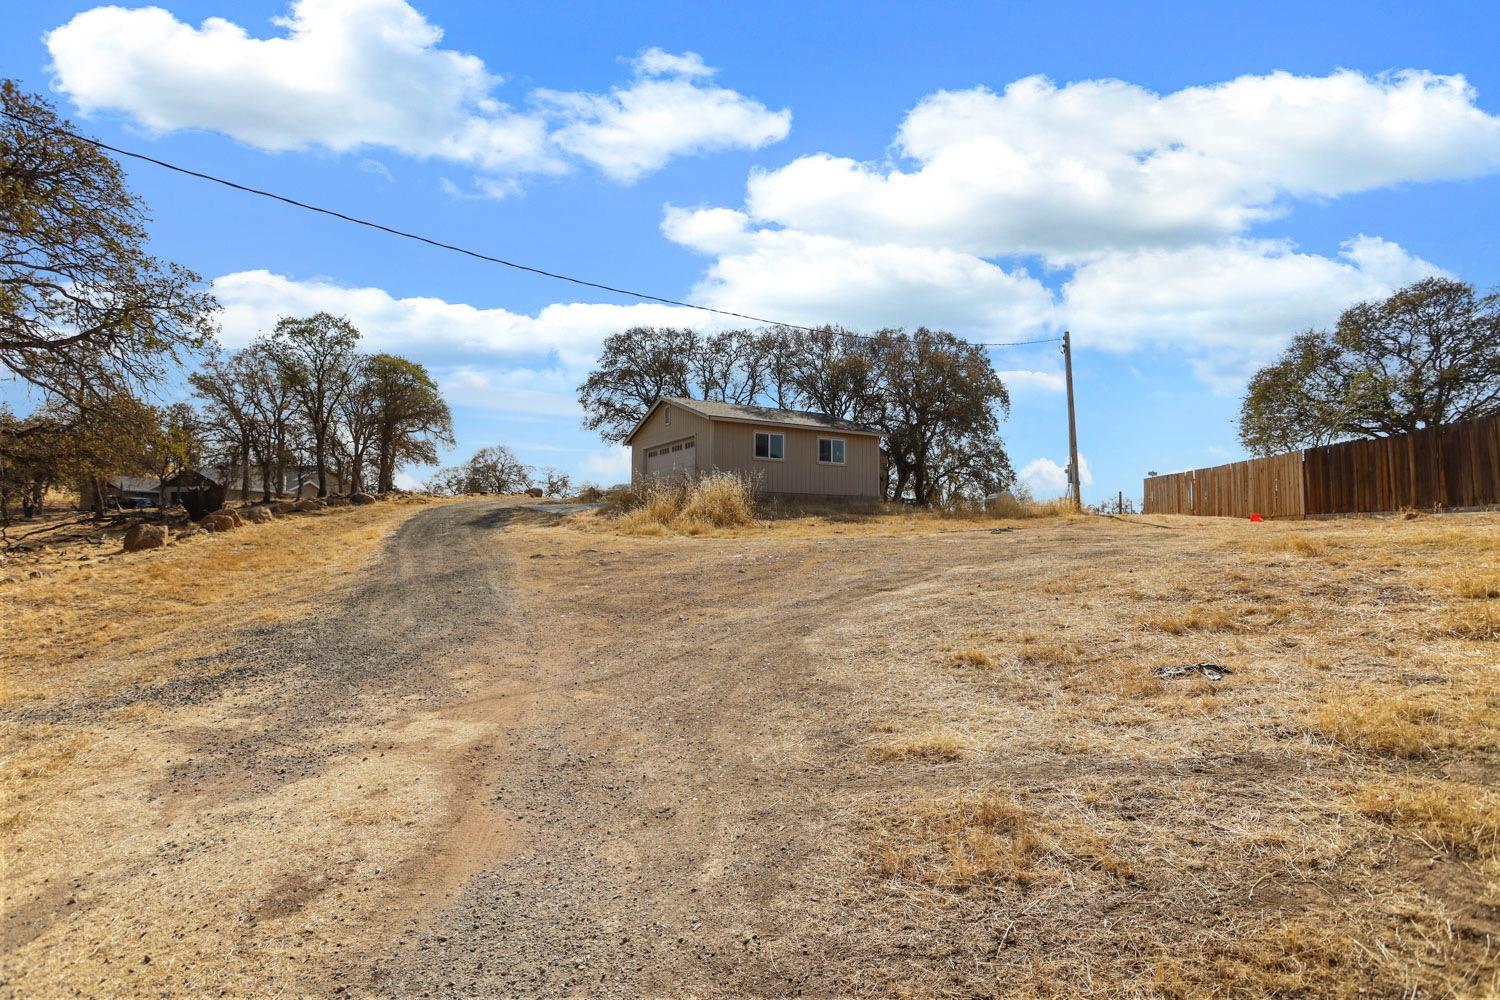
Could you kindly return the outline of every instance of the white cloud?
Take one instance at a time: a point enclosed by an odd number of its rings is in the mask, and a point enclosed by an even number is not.
[[[671,54],[658,47],[652,47],[641,53],[633,62],[638,72],[644,75],[655,76],[670,75],[686,77],[705,77],[714,75],[716,69],[706,66],[701,56],[694,52]]]
[[[1080,346],[1120,352],[1151,345],[1183,350],[1204,365],[1199,372],[1210,379],[1226,377],[1236,386],[1249,366],[1267,360],[1291,334],[1308,327],[1332,324],[1341,310],[1358,301],[1383,297],[1398,287],[1442,270],[1385,240],[1361,235],[1344,243],[1337,259],[1297,252],[1288,243],[1235,240],[1225,244],[1173,250],[1141,250],[1102,255],[1077,268],[1063,292],[1062,313]]]
[[[582,370],[558,367],[544,368],[485,366],[463,364],[455,367],[439,369],[434,373],[445,399],[455,406],[489,411],[527,419],[549,419],[557,417],[581,419],[582,413],[576,398],[576,385],[586,376]]]
[[[650,48],[636,60],[636,80],[605,95],[537,90],[520,111],[493,96],[503,82],[474,55],[440,47],[443,33],[403,0],[297,0],[274,24],[282,33],[260,39],[227,18],[210,17],[194,28],[161,8],[96,7],[82,12],[46,36],[56,84],[85,113],[118,110],[154,131],[208,128],[270,151],[325,148],[339,153],[381,146],[415,157],[451,160],[491,174],[556,173],[569,169],[569,155],[593,163],[615,179],[631,180],[679,155],[734,147],[755,148],[786,136],[790,115],[706,82],[713,72],[695,52],[676,55]]]
[[[1018,477],[1040,500],[1067,493],[1067,484],[1066,464],[1061,464],[1044,457],[1035,459],[1025,465],[1018,473]],[[1086,457],[1080,454],[1079,459],[1080,480],[1083,486],[1092,486],[1093,478]]]
[[[594,451],[585,456],[582,466],[584,478],[596,480],[605,487],[629,481],[631,477],[631,451],[629,447],[616,445],[603,450]]]
[[[231,21],[211,16],[195,29],[161,8],[98,7],[82,12],[46,36],[58,85],[84,111],[121,110],[152,130],[213,129],[269,151],[321,146],[341,153],[375,144],[415,156],[441,156],[489,169],[558,169],[561,165],[547,148],[545,124],[533,117],[518,114],[489,96],[499,82],[477,57],[437,47],[443,33],[402,0],[300,0],[274,22],[285,34],[257,39]]]
[[[734,91],[701,83],[715,73],[695,52],[677,56],[652,48],[636,60],[637,77],[628,87],[616,88],[608,95],[538,91],[534,96],[542,105],[556,111],[569,122],[554,133],[552,139],[562,149],[588,161],[616,180],[629,182],[662,167],[674,156],[733,148],[756,149],[785,138],[790,128],[790,110],[771,111],[764,105]]]
[[[1500,118],[1483,112],[1464,78],[1414,71],[1378,76],[1339,70],[1321,78],[1272,73],[1160,95],[1116,79],[1057,85],[1037,76],[1018,80],[999,93],[983,88],[935,93],[920,101],[900,124],[889,163],[868,163],[824,153],[801,157],[779,169],[751,171],[742,207],[667,208],[661,227],[668,238],[713,258],[695,294],[718,307],[802,323],[839,322],[856,327],[937,324],[971,339],[1012,340],[1070,326],[1080,346],[1124,351],[1155,347],[1181,351],[1202,377],[1220,389],[1241,384],[1248,366],[1266,360],[1297,329],[1333,322],[1341,309],[1440,270],[1394,243],[1361,234],[1330,257],[1300,250],[1288,241],[1245,236],[1248,227],[1285,213],[1297,199],[1322,199],[1399,183],[1472,176],[1500,170]],[[1034,255],[1059,278],[1054,295],[1017,262]],[[1056,389],[1057,376],[1010,372],[1017,386]]]
[[[1009,389],[1033,389],[1051,392],[1064,392],[1066,387],[1063,373],[1055,371],[1044,371],[1009,369],[996,372]]]
[[[937,325],[969,336],[1034,329],[1050,320],[1052,305],[1050,292],[1023,269],[1009,270],[971,255],[935,248],[872,244],[790,230],[745,229],[746,215],[729,210],[713,209],[690,212],[668,208],[662,230],[673,241],[716,257],[692,295],[706,304],[800,324],[838,323],[865,330],[891,326]]]
[[[515,361],[554,355],[561,367],[572,370],[592,362],[603,339],[611,332],[637,325],[707,325],[700,319],[704,314],[673,307],[650,304],[627,305],[568,303],[548,305],[533,316],[497,308],[485,308],[428,297],[395,298],[381,288],[344,286],[327,280],[299,280],[260,269],[227,274],[214,280],[213,291],[223,307],[221,339],[230,346],[238,347],[273,328],[278,317],[324,311],[347,317],[362,332],[365,349],[401,351],[423,350],[429,357],[450,358],[456,363],[479,356]]]
[[[982,255],[1037,252],[1057,261],[1103,250],[1190,245],[1240,234],[1250,225],[1285,212],[1287,199],[1331,197],[1405,182],[1475,176],[1500,169],[1500,119],[1481,111],[1465,78],[1412,71],[1376,77],[1342,70],[1320,78],[1271,73],[1161,95],[1119,80],[1086,81],[1059,87],[1041,76],[1017,80],[998,94],[984,87],[930,94],[906,116],[895,140],[896,163],[875,164],[824,154],[803,157],[778,170],[755,172],[748,183],[747,211],[758,222],[868,242],[940,247]]]
[[[359,161],[358,167],[361,171],[379,176],[388,182],[394,182],[394,177],[389,169],[381,161],[371,158],[364,158]]]

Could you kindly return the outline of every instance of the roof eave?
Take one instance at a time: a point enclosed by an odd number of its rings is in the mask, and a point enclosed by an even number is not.
[[[671,403],[705,420],[712,422],[728,422],[762,426],[772,426],[821,432],[881,437],[883,432],[873,429],[820,425],[769,418],[731,416],[703,411],[692,404],[696,401],[675,397],[659,397],[646,412],[622,441],[628,446],[644,427],[658,407]]]
[[[819,425],[772,419],[698,414],[714,422],[730,422],[761,426],[781,427],[820,432],[880,437],[882,432],[871,429]]]

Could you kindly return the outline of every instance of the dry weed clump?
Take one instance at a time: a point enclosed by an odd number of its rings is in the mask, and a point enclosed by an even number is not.
[[[1500,795],[1489,789],[1454,781],[1424,781],[1409,780],[1373,785],[1357,789],[1356,800],[1360,813],[1418,836],[1429,844],[1442,847],[1460,856],[1491,860],[1500,858]]]
[[[887,761],[914,759],[941,761],[956,761],[964,756],[969,746],[961,736],[945,730],[935,730],[882,742],[875,747],[875,754],[880,760]]]
[[[1082,662],[1085,657],[1085,651],[1081,645],[1071,642],[1023,642],[1016,651],[1017,660],[1022,664],[1043,666],[1050,665],[1071,666]]]
[[[1450,607],[1439,617],[1434,630],[1438,635],[1478,641],[1491,641],[1500,640],[1500,613],[1490,600]]]
[[[1304,556],[1313,557],[1324,555],[1335,547],[1329,540],[1300,533],[1285,536],[1270,543],[1268,547],[1273,550],[1287,552]]]
[[[877,836],[873,851],[873,867],[879,876],[915,881],[943,888],[961,889],[979,885],[1012,884],[1024,890],[1056,868],[1092,869],[1114,878],[1132,878],[1132,865],[1116,853],[1107,837],[1081,824],[1050,821],[1005,794],[994,792],[964,792],[952,797],[921,802],[894,827]]]
[[[1359,691],[1335,693],[1317,712],[1311,727],[1313,731],[1338,744],[1349,748],[1412,758],[1424,757],[1457,743],[1457,732],[1453,726],[1444,725],[1437,709],[1414,698],[1373,687],[1367,687]]]
[[[1029,813],[1008,797],[994,794],[963,794],[952,800],[921,803],[911,818],[907,837],[887,837],[878,842],[874,851],[876,872],[886,877],[909,879],[947,888],[1008,881],[1024,886],[1032,882],[1032,861],[1040,847]]]
[[[1178,611],[1139,616],[1135,622],[1142,630],[1163,632],[1172,635],[1180,635],[1196,632],[1234,631],[1243,628],[1244,616],[1240,610],[1214,606],[1192,605]]]
[[[623,487],[611,491],[605,498],[605,513],[619,518],[627,529],[635,533],[652,534],[668,529],[693,534],[708,528],[728,528],[748,526],[756,523],[756,488],[752,480],[731,472],[715,472],[687,481],[654,482],[641,487]]]
[[[1361,992],[1353,975],[1357,957],[1355,940],[1335,926],[1315,924],[1309,921],[1286,920],[1268,927],[1242,941],[1231,941],[1218,944],[1213,968],[1216,978],[1230,989],[1231,995],[1280,996],[1328,995],[1353,998]],[[1170,995],[1192,996],[1197,994],[1190,992]]]
[[[996,664],[995,659],[989,654],[982,650],[975,648],[964,648],[955,651],[949,655],[949,662],[953,665],[959,667],[970,667],[984,669],[993,668]]]
[[[1486,600],[1500,597],[1500,573],[1475,570],[1458,570],[1446,579],[1446,584],[1457,596],[1469,599]]]

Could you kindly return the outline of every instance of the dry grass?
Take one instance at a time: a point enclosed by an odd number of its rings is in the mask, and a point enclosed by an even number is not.
[[[1028,520],[1042,518],[1054,518],[1075,515],[1071,504],[1064,500],[1036,501],[1026,497],[1017,497],[1007,493],[987,503],[976,501],[957,500],[935,506],[932,511],[937,517],[960,520],[981,521]]]
[[[1500,796],[1492,789],[1451,781],[1402,781],[1367,786],[1357,789],[1356,798],[1360,812],[1419,838],[1432,847],[1444,849],[1465,857],[1493,860],[1500,857]]]
[[[955,761],[961,759],[968,750],[967,740],[958,735],[944,730],[936,730],[883,741],[875,746],[874,751],[877,758],[883,761],[893,761],[911,759],[938,761]]]
[[[665,530],[698,535],[706,530],[744,527],[756,523],[754,481],[729,472],[716,472],[685,482],[669,481],[652,483],[640,489],[628,488],[611,491],[606,501],[606,513],[613,515],[625,532],[636,534],[658,534]]]
[[[186,656],[210,655],[231,632],[246,625],[305,614],[309,608],[299,602],[351,577],[394,528],[422,507],[410,504],[384,503],[245,526],[224,534],[201,533],[160,549],[128,554],[117,549],[100,559],[68,564],[47,575],[10,583],[0,589],[6,603],[4,648],[0,648],[0,702],[58,695],[62,688],[80,686],[99,693],[118,685],[158,680],[171,661],[153,655],[176,646]]]
[[[1486,572],[1470,569],[1458,569],[1445,577],[1443,583],[1460,597],[1482,600],[1500,598],[1500,573]]]
[[[1494,601],[1486,600],[1447,609],[1438,619],[1436,630],[1438,634],[1479,641],[1500,641],[1500,609]]]
[[[712,537],[738,537],[769,532],[786,538],[873,534],[888,535],[993,530],[1053,521],[1096,524],[1098,517],[1075,513],[1062,501],[1038,502],[1005,498],[987,508],[978,503],[961,501],[927,507],[868,500],[808,501],[758,497],[752,481],[728,472],[709,474],[691,483],[675,482],[619,487],[603,495],[603,508],[597,515],[583,514],[570,519],[572,528],[647,537],[675,534]]]
[[[7,939],[6,984],[20,995],[300,995],[310,956],[346,946],[349,885],[372,896],[414,858],[424,857],[449,805],[439,775],[449,756],[471,754],[475,727],[418,717],[398,729],[329,718],[303,742],[280,743],[288,761],[321,762],[292,774],[249,776],[236,752],[218,756],[225,733],[254,744],[266,722],[234,694],[199,705],[147,700],[116,709],[90,709],[78,696],[162,681],[180,671],[179,656],[214,648],[243,624],[305,615],[360,572],[385,536],[422,507],[415,503],[389,502],[196,537],[168,548],[124,555],[7,585],[5,667],[11,700],[0,718],[0,832],[6,855]]]
[[[1463,743],[1464,727],[1455,724],[1458,720],[1445,720],[1437,707],[1423,699],[1390,691],[1377,686],[1368,685],[1356,691],[1335,692],[1319,710],[1313,723],[1313,730],[1330,740],[1349,748],[1412,758],[1424,757]]]
[[[903,812],[902,826],[878,831],[871,848],[872,866],[881,877],[911,880],[951,890],[1007,882],[1025,890],[1040,879],[1067,880],[1069,872],[1093,871],[1115,878],[1129,878],[1134,873],[1131,864],[1119,855],[1107,838],[1081,822],[1060,822],[1027,809],[1011,796],[993,791],[965,791],[953,796],[919,802]]]
[[[765,910],[767,951],[743,959],[757,973],[769,962],[845,997],[1475,997],[1500,995],[1495,902],[1500,870],[1500,764],[1495,757],[1500,679],[1488,614],[1500,561],[1500,517],[1487,515],[1293,524],[1159,518],[1171,531],[1094,518],[1033,519],[1002,535],[961,519],[897,511],[844,518],[831,513],[705,532],[706,538],[597,536],[536,526],[507,544],[560,540],[547,559],[522,565],[540,581],[528,597],[539,653],[565,660],[580,635],[690,661],[729,700],[753,687],[734,683],[746,664],[795,664],[762,717],[717,716],[716,762],[787,780],[766,841],[748,834],[726,850],[753,865],[764,847],[796,886]],[[33,954],[62,966],[95,939],[118,955],[133,946],[120,929],[142,925],[158,873],[194,894],[185,913],[253,914],[290,885],[324,886],[332,870],[351,882],[307,910],[306,925],[330,932],[404,852],[432,850],[429,823],[444,807],[414,769],[392,775],[388,758],[204,817],[238,833],[187,864],[163,867],[152,850],[195,829],[125,837],[156,822],[158,803],[139,769],[165,774],[190,748],[154,734],[149,716],[120,729],[17,741],[1,790],[0,830],[27,847],[23,899],[93,847],[129,856],[109,905],[77,926],[60,924]],[[232,961],[186,918],[160,924],[184,963],[202,950],[202,993]],[[267,921],[234,960],[280,969],[299,959],[294,928]],[[1206,660],[1233,668],[1225,680],[1155,678],[1151,668]],[[408,769],[425,747],[462,738],[402,729]],[[296,818],[277,855],[253,832]],[[183,612],[217,625],[233,620],[222,602]],[[704,642],[744,635],[731,659]],[[619,531],[618,519],[587,518],[585,531]],[[671,755],[664,766],[678,782],[690,765]],[[669,599],[683,615],[639,615]],[[169,985],[153,967],[143,988]]]
[[[895,734],[942,719],[943,732],[971,749],[940,767],[899,769],[901,793],[854,809],[869,831],[863,851],[815,890],[837,894],[865,884],[859,906],[817,910],[841,941],[876,940],[878,953],[904,955],[901,963],[851,974],[867,996],[1480,996],[1500,993],[1492,898],[1500,880],[1496,748],[1500,746],[1500,673],[1493,654],[1492,587],[1500,568],[1500,517],[1482,516],[1257,525],[1160,517],[1170,531],[1057,519],[1057,547],[1027,547],[1022,533],[992,544],[954,540],[875,609],[818,639],[843,664],[832,676],[876,694],[872,712]],[[1231,667],[1228,678],[1157,678],[1151,668],[1209,660]],[[935,654],[953,670],[931,671]]]
[[[986,669],[993,668],[996,664],[994,657],[982,650],[975,648],[963,648],[955,651],[949,655],[949,661],[953,666]]]
[[[1191,605],[1177,610],[1140,616],[1135,621],[1141,629],[1157,631],[1176,636],[1197,632],[1233,631],[1244,627],[1245,613],[1241,609],[1220,607],[1208,605]]]

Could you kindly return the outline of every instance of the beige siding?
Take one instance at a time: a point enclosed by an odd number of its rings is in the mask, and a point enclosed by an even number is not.
[[[746,423],[714,421],[711,450],[700,453],[700,469],[706,455],[711,455],[712,468],[737,472],[756,477],[761,493],[870,498],[879,497],[880,459],[877,437],[774,426],[759,427]],[[785,434],[785,458],[779,461],[754,458],[754,435],[758,429]],[[820,437],[838,438],[845,442],[845,464],[841,466],[818,463],[818,441]]]
[[[695,450],[697,454],[699,471],[703,470],[711,443],[711,425],[706,419],[667,403],[656,410],[638,431],[632,441],[632,481],[638,482],[645,476],[645,451],[650,448],[691,437],[695,438]]]

